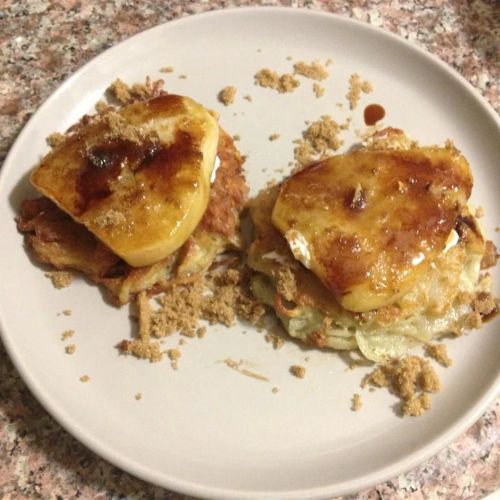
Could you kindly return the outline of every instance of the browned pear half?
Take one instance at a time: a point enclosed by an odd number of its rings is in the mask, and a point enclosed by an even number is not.
[[[318,277],[344,308],[356,312],[369,311],[391,303],[411,289],[433,260],[444,248],[458,216],[470,196],[473,182],[468,164],[464,157],[454,148],[425,147],[401,151],[359,151],[330,158],[312,165],[290,177],[283,183],[272,213],[272,222],[286,239],[295,257]]]
[[[136,103],[81,123],[70,133],[62,143],[45,156],[31,176],[32,183],[39,191],[52,200],[76,221],[84,225],[99,239],[129,264],[136,267],[150,265],[159,261],[176,250],[184,243],[200,221],[207,207],[210,190],[210,180],[216,156],[219,131],[217,122],[205,108],[189,98],[175,95],[163,95],[147,101]]]

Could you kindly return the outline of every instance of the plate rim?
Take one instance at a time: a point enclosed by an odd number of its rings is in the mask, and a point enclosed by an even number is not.
[[[141,31],[115,44],[93,57],[64,80],[41,104],[23,127],[10,148],[0,171],[0,193],[2,190],[13,158],[41,112],[52,105],[54,100],[98,59],[154,30],[160,31],[172,23],[177,25],[191,22],[193,18],[240,15],[246,13],[266,12],[266,14],[304,16],[324,18],[370,31],[404,46],[436,64],[473,96],[475,101],[493,120],[500,132],[500,118],[493,108],[474,86],[459,73],[437,56],[416,44],[394,33],[353,18],[325,11],[294,7],[272,6],[246,6],[211,10],[167,21]],[[228,499],[237,498],[247,499],[264,498],[276,498],[277,493],[255,490],[242,492],[226,488],[207,486],[190,481],[180,480],[167,474],[154,472],[131,458],[125,458],[80,427],[64,408],[53,402],[51,397],[44,388],[39,385],[34,377],[30,376],[29,369],[23,361],[5,328],[3,310],[0,303],[0,337],[9,357],[21,378],[35,398],[58,424],[88,449],[109,463],[132,475],[151,484],[180,493],[208,498]],[[386,466],[360,478],[330,485],[291,491],[279,491],[279,498],[287,499],[318,498],[334,495],[343,495],[355,492],[386,481],[415,467],[436,454],[447,446],[460,434],[470,427],[483,414],[496,398],[500,388],[500,374],[497,374],[478,404],[459,417],[457,423],[440,436],[398,462]]]

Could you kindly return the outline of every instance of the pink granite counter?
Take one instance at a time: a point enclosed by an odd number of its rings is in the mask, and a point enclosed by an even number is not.
[[[451,65],[476,87],[496,110],[500,111],[500,52],[499,48],[500,10],[498,1],[470,0],[354,0],[350,2],[335,0],[273,0],[259,2],[212,0],[163,2],[123,0],[84,1],[70,0],[37,0],[23,1],[3,0],[0,4],[0,162],[4,158],[18,133],[30,116],[67,76],[100,52],[135,33],[151,26],[182,16],[218,8],[247,5],[283,5],[328,11],[362,20],[396,33],[424,47]],[[82,446],[56,423],[31,395],[0,345],[0,497],[5,499],[30,498],[118,498],[122,497],[180,499],[181,496],[147,484],[113,467]],[[348,498],[365,499],[480,498],[500,487],[500,404],[498,400],[477,423],[439,454],[410,472]]]

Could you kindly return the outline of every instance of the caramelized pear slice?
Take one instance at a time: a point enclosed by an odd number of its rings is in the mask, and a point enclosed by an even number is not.
[[[30,178],[35,188],[53,201],[76,221],[84,225],[100,240],[129,264],[136,267],[154,264],[178,249],[186,240],[201,220],[209,202],[210,180],[216,156],[219,130],[217,122],[204,107],[189,98],[173,95],[163,95],[147,101],[141,102],[82,121],[67,135],[65,141],[45,156]]]
[[[392,303],[412,288],[433,260],[444,248],[458,215],[470,196],[473,182],[468,163],[454,147],[412,148],[406,151],[360,151],[330,158],[312,165],[297,173],[283,183],[272,213],[272,222],[286,239],[295,257],[319,278],[345,309],[357,312],[369,311]]]

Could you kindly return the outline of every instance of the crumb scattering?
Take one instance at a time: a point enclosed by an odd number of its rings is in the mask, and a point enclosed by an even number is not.
[[[449,357],[447,352],[447,348],[445,344],[427,344],[425,347],[426,353],[442,365],[446,367],[452,366],[453,360]]]
[[[341,127],[330,115],[323,115],[320,119],[309,124],[308,128],[303,133],[303,138],[295,140],[296,147],[294,150],[294,156],[299,169],[309,164],[313,161],[329,156],[339,149],[345,143],[340,137]]]
[[[358,411],[362,408],[363,404],[361,397],[359,393],[355,393],[353,396],[352,401],[352,410],[356,412],[357,411]]]
[[[72,314],[72,309],[66,309],[62,311],[62,314],[66,316],[71,316]]]
[[[258,71],[255,75],[255,83],[260,86],[266,88],[270,88],[276,90],[280,93],[284,93],[293,92],[301,83],[291,74],[284,74],[280,75],[276,72],[267,68],[265,68]]]
[[[355,109],[360,102],[362,92],[367,94],[372,92],[373,88],[372,84],[368,81],[363,81],[359,74],[355,73],[350,76],[349,83],[349,88],[348,92],[346,96],[349,102],[351,110]]]
[[[221,90],[218,95],[218,97],[219,101],[223,103],[225,106],[229,106],[230,104],[234,103],[237,92],[237,91],[236,87],[232,86],[227,86]]]
[[[163,67],[158,70],[162,73],[170,73],[174,72],[174,67],[172,66],[165,66],[167,67]]]
[[[70,272],[66,271],[52,271],[45,273],[45,276],[49,278],[55,288],[60,289],[68,287],[72,282],[74,278],[74,274]]]
[[[314,61],[309,64],[303,61],[299,61],[293,65],[295,75],[298,74],[307,78],[320,81],[326,79],[329,75],[329,74],[325,67],[318,61]]]
[[[134,395],[136,396],[134,396],[137,401],[141,400],[142,398],[142,393],[139,392]]]
[[[252,102],[253,100],[252,96],[248,94],[244,96],[243,95],[243,99],[248,100],[246,101]]]
[[[497,253],[497,249],[495,245],[490,239],[485,242],[485,251],[481,261],[481,271],[495,266],[500,255]]]
[[[177,361],[181,356],[181,351],[178,349],[169,349],[167,352],[169,359],[171,359],[173,361]]]
[[[306,372],[306,368],[302,366],[298,365],[292,365],[290,368],[290,373],[295,377],[303,379],[305,376]]]
[[[85,383],[89,381],[90,379],[91,378],[87,375],[82,375],[84,376],[81,376],[79,380],[83,383]]]
[[[280,138],[280,134],[278,133],[272,133],[269,137],[269,141],[275,141]]]
[[[130,104],[138,100],[146,100],[165,93],[163,89],[164,81],[160,79],[153,81],[148,75],[144,84],[134,84],[130,86],[119,79],[115,80],[107,89],[108,93],[116,99],[120,104],[125,105]]]
[[[428,361],[417,356],[408,356],[401,359],[393,359],[383,365],[378,366],[373,372],[366,376],[362,383],[362,387],[371,384],[376,387],[390,387],[395,394],[401,399],[401,410],[404,416],[419,416],[431,407],[431,401],[429,393],[435,393],[440,391],[441,385],[438,375]]]
[[[277,387],[273,387],[272,389],[272,393],[276,394],[277,393],[279,392],[279,388]]]

